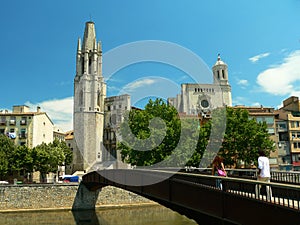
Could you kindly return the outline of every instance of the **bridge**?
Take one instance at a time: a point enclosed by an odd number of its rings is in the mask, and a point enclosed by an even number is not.
[[[116,170],[107,170],[95,171],[84,175],[81,183],[73,206],[73,210],[87,209],[94,209],[98,194],[101,188],[109,185],[124,189],[143,196],[195,220],[198,224],[241,224],[245,225],[250,224],[256,224],[289,225],[300,224],[300,185],[296,185],[277,183],[269,183],[259,182],[255,180],[227,177],[217,177],[204,174],[200,174],[159,170],[118,169]],[[267,186],[271,188],[272,192],[272,197],[268,199],[263,189],[259,195],[256,192],[258,185]],[[222,189],[217,187],[216,183],[222,181]]]

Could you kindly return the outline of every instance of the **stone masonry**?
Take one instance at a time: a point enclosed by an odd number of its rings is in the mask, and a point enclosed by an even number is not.
[[[6,185],[0,186],[0,211],[8,211],[24,209],[36,210],[51,209],[71,209],[77,192],[78,184],[64,184],[50,185],[42,184],[40,185]],[[133,193],[117,188],[110,186],[108,186],[101,189],[96,204],[96,208],[103,207],[110,207],[126,205],[139,204],[155,204],[154,202]]]

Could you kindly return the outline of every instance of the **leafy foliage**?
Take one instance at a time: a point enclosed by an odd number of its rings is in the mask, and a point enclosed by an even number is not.
[[[64,141],[60,141],[56,139],[51,143],[47,144],[43,143],[31,149],[26,146],[16,146],[8,137],[4,135],[0,135],[0,179],[4,179],[10,174],[20,174],[21,171],[24,174],[31,173],[35,170],[45,174],[49,172],[57,172],[58,166],[61,165],[69,165],[72,161],[72,152],[69,148]]]
[[[16,148],[14,144],[8,137],[4,135],[0,135],[0,178],[3,179],[3,178],[9,171],[9,165],[12,160],[11,161],[12,153],[13,153],[15,148]]]
[[[150,100],[143,111],[135,110],[131,110],[125,123],[121,125],[122,142],[119,142],[117,147],[121,152],[122,160],[133,165],[142,166],[147,166],[152,165],[161,161],[169,155],[177,144],[179,139],[180,121],[177,115],[175,108],[169,106],[160,99],[156,99],[155,101]],[[149,129],[149,121],[152,122]],[[161,120],[158,119],[154,120],[154,118],[161,118]],[[164,136],[163,140],[160,139]],[[141,140],[143,141],[138,141],[137,139]]]
[[[227,122],[226,131],[223,142],[222,147],[220,150],[220,155],[224,157],[224,163],[228,165],[235,165],[238,167],[240,166],[240,162],[244,162],[246,166],[256,162],[258,155],[258,149],[263,149],[268,157],[271,151],[274,151],[274,142],[270,139],[267,131],[267,127],[266,123],[258,123],[253,119],[249,119],[249,114],[247,110],[239,109],[227,108]]]
[[[256,163],[258,155],[258,149],[261,148],[265,150],[267,155],[274,150],[274,145],[273,141],[269,139],[269,135],[267,131],[267,125],[264,123],[257,123],[254,119],[250,119],[248,111],[241,109],[226,108],[226,110],[215,109],[212,113],[214,119],[208,121],[200,126],[199,123],[187,118],[180,118],[174,108],[166,104],[160,99],[150,100],[144,110],[131,110],[126,120],[121,126],[122,141],[118,142],[117,147],[121,154],[122,160],[133,165],[140,166],[146,166],[153,165],[164,162],[158,165],[185,166],[183,165],[199,167],[202,158],[207,158],[213,160],[214,154],[218,154],[223,156],[225,165],[239,166],[242,161],[247,165]],[[152,120],[158,116],[161,120],[154,121]],[[207,151],[208,147],[214,151]],[[212,162],[208,162],[204,165],[208,165]],[[202,157],[209,154],[212,156]],[[196,140],[196,145],[193,144]],[[165,123],[165,130],[163,129]]]

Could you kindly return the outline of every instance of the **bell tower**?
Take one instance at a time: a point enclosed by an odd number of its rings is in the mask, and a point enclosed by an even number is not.
[[[228,80],[228,68],[227,64],[222,61],[219,53],[217,59],[217,60],[213,67],[212,68],[214,84],[215,84],[219,85],[222,91],[223,98],[223,102],[228,106],[232,106],[231,87]]]
[[[76,63],[76,75],[74,81],[74,104],[73,108],[74,142],[77,147],[73,162],[73,171],[79,170],[87,172],[93,165],[102,161],[103,142],[104,108],[104,100],[106,96],[106,85],[102,73],[102,51],[101,42],[97,42],[94,22],[88,21],[85,25],[84,37],[81,44],[81,38],[78,39]]]

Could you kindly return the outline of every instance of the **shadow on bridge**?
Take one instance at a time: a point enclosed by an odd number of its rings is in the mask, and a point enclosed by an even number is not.
[[[109,185],[124,189],[143,196],[195,220],[198,224],[241,224],[245,225],[250,224],[294,225],[299,224],[300,212],[300,186],[258,182],[251,180],[231,178],[223,178],[199,174],[195,174],[157,170],[140,170],[132,169],[130,170],[109,170],[95,171],[84,175],[76,196],[73,207],[73,211],[85,209],[95,209],[95,205],[100,189],[105,186]],[[273,193],[273,198],[269,199],[262,195],[255,195],[255,190],[258,184],[264,185],[268,184],[271,188]],[[221,180],[222,184],[222,190],[216,187],[216,182]]]

